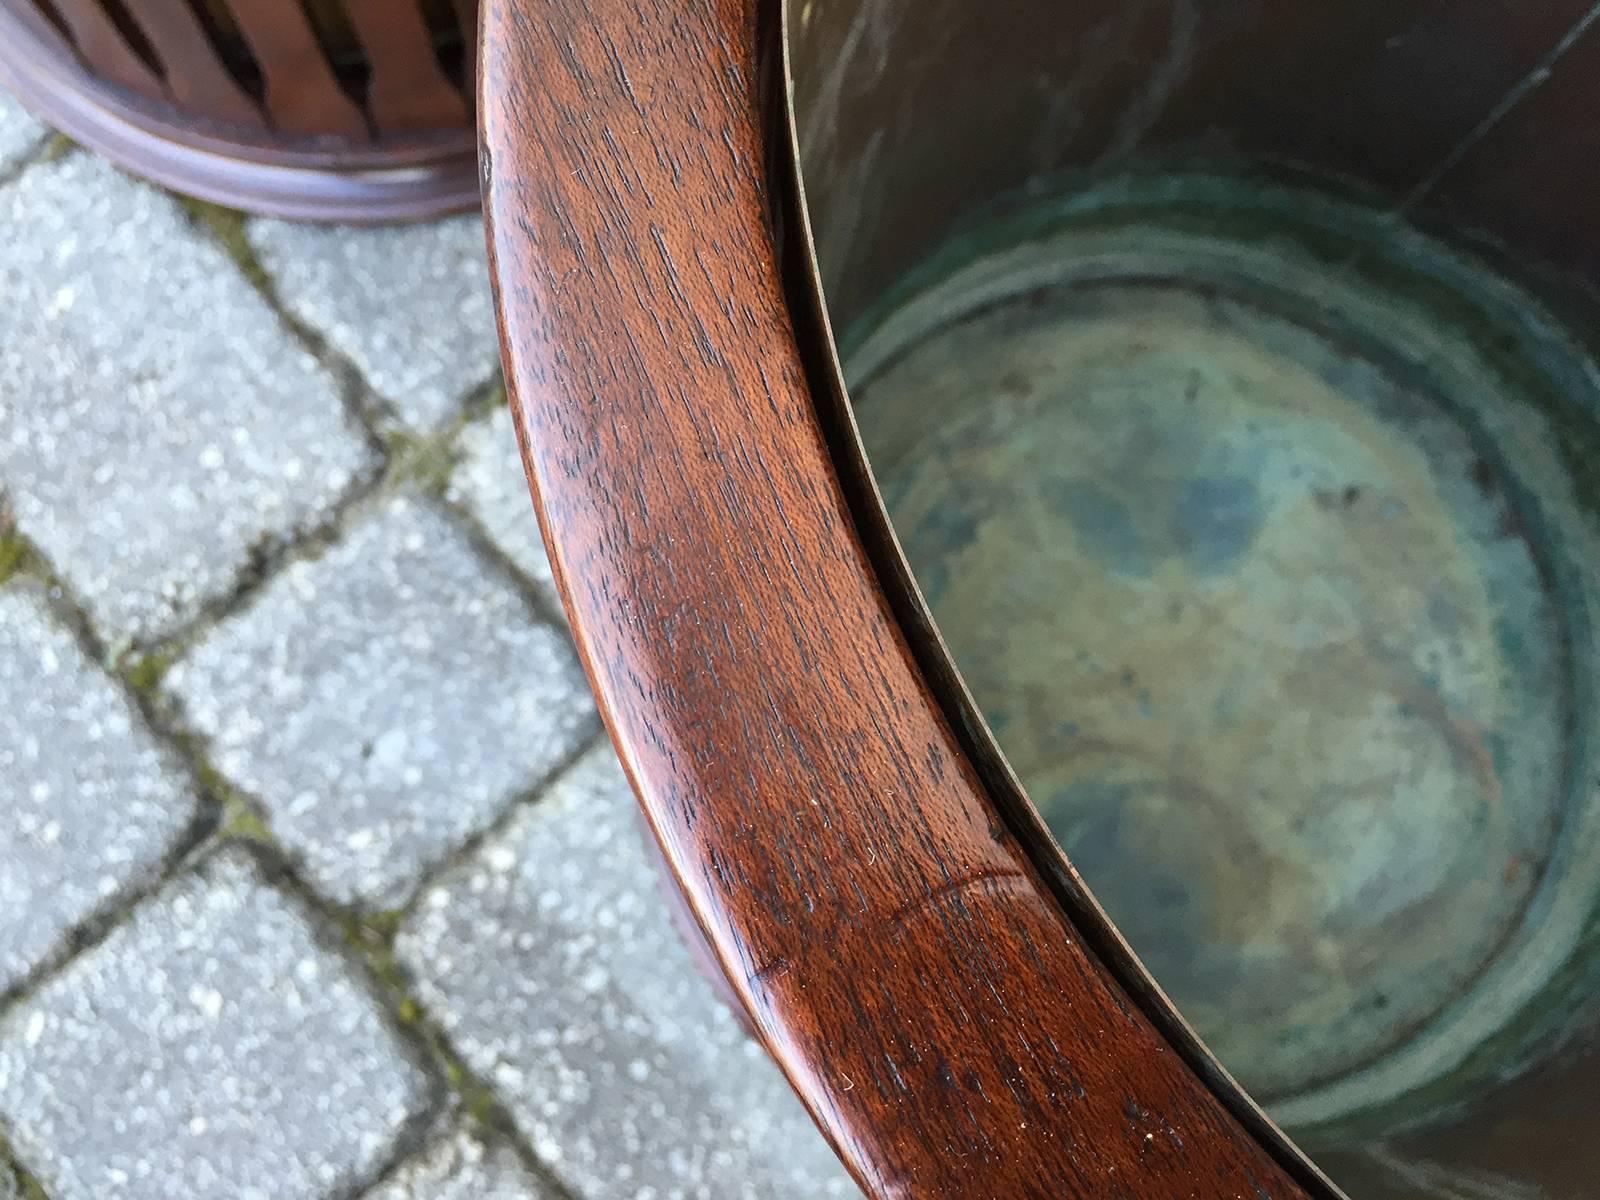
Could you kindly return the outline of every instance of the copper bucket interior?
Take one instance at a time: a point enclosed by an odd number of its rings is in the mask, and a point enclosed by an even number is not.
[[[1593,1046],[1600,959],[1593,949],[1600,848],[1594,760],[1600,390],[1592,340],[1600,259],[1600,34],[1591,5],[1369,0],[1340,5],[1196,4],[794,0],[785,24],[802,179],[825,296],[860,434],[901,546],[957,668],[1035,808],[1161,987],[1240,1084],[1354,1196],[1586,1199],[1600,1186],[1600,1097]]]

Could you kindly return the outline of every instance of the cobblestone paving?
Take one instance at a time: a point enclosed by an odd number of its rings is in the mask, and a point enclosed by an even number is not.
[[[25,172],[0,194],[0,369],[10,395],[0,441],[0,471],[20,523],[79,597],[104,638],[146,640],[170,633],[234,587],[264,546],[293,539],[325,514],[373,464],[371,452],[339,403],[334,380],[290,335],[217,245],[196,237],[178,204],[85,154],[73,154]]]
[[[577,1200],[848,1196],[856,1194],[775,1071],[697,976],[661,908],[625,783],[600,729],[562,621],[494,373],[495,341],[478,227],[471,218],[397,230],[312,230],[181,201],[66,146],[0,99],[0,618],[0,1200]]]
[[[488,382],[498,361],[480,220],[464,216],[433,223],[374,229],[330,228],[265,220],[251,223],[249,238],[287,308],[350,359],[403,423],[418,428],[436,427],[457,411],[464,395]]]
[[[0,172],[7,171],[41,145],[47,136],[47,131],[10,96],[0,92]],[[0,1200],[6,1199],[4,1175],[0,1173]]]
[[[109,901],[151,878],[192,817],[195,805],[187,783],[139,720],[135,709],[50,612],[43,587],[20,581],[0,592],[0,780],[5,781],[5,804],[0,807],[0,902],[0,990],[15,985],[41,963],[64,935]]]
[[[370,1192],[364,1200],[546,1200],[556,1194],[519,1161],[514,1151],[502,1143],[489,1146],[469,1132],[457,1131],[413,1157],[388,1181]]]

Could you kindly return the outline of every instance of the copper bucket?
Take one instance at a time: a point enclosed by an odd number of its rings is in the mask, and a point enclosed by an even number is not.
[[[1600,1194],[1600,819],[1597,609],[1600,605],[1598,340],[1600,28],[1593,5],[1385,2],[1321,5],[796,0],[788,17],[795,129],[816,254],[859,432],[904,553],[977,708],[1055,839],[1181,1013],[1257,1102],[1356,1197],[1580,1200]]]
[[[0,0],[0,81],[55,128],[125,166],[179,191],[253,211],[310,219],[375,220],[419,218],[477,204],[472,82],[477,3],[469,0]]]

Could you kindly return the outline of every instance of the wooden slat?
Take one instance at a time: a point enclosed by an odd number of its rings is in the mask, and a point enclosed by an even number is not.
[[[188,0],[140,0],[129,9],[158,55],[173,102],[185,109],[219,121],[254,127],[265,125],[264,114],[228,71]]]
[[[379,134],[457,126],[467,118],[466,102],[444,73],[435,53],[431,36],[415,0],[346,0],[346,12],[367,54],[370,70],[366,105]]]
[[[108,80],[148,97],[165,99],[166,95],[161,79],[131,47],[106,10],[95,0],[54,0],[54,7],[67,26],[76,50],[90,70]]]
[[[331,134],[360,138],[369,135],[369,125],[359,107],[344,93],[315,36],[305,12],[295,0],[228,0],[229,7],[262,72],[265,84],[265,105],[270,122],[280,131],[300,135]]]

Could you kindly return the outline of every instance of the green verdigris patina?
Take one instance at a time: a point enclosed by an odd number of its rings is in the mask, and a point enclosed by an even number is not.
[[[1600,412],[1595,372],[1531,300],[1477,264],[1386,216],[1342,201],[1203,177],[1122,182],[1025,215],[954,248],[880,309],[846,352],[857,418],[898,535],[957,664],[1040,812],[1129,941],[1219,1057],[1280,1119],[1304,1132],[1384,1110],[1387,1120],[1414,1121],[1461,1098],[1440,1083],[1512,1074],[1579,998],[1549,1001],[1550,980],[1567,979],[1592,910],[1596,855],[1590,755],[1594,532],[1564,459],[1556,409]]]

